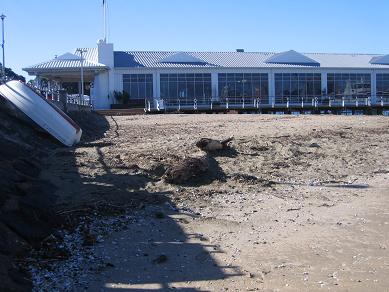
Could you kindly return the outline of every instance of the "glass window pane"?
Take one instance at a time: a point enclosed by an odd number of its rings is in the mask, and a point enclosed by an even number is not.
[[[146,96],[146,83],[144,82],[139,82],[138,85],[138,94],[137,98],[145,98]]]
[[[175,100],[178,96],[177,89],[177,81],[173,82],[175,81],[171,82],[169,80],[169,98],[174,98]],[[170,80],[170,77],[169,78]]]

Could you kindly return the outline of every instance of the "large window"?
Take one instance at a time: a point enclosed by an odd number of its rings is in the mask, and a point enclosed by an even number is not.
[[[223,98],[230,97],[268,97],[268,74],[264,73],[219,73],[218,78],[219,96]]]
[[[172,99],[183,98],[193,99],[210,98],[212,95],[211,74],[207,73],[188,73],[184,74],[160,74],[160,82],[161,98],[168,99]]]
[[[321,97],[321,73],[276,73],[275,76],[275,92],[276,98],[289,98],[292,102],[294,99],[299,100],[304,98]]]
[[[389,74],[376,74],[376,84],[377,96],[381,97],[388,97],[389,95]]]
[[[126,91],[129,95],[131,100],[132,99],[139,99],[152,98],[153,96],[153,78],[152,74],[123,74],[123,91]]]
[[[338,98],[345,97],[367,97],[371,95],[371,74],[341,73],[327,73],[327,92],[329,96],[338,97]]]

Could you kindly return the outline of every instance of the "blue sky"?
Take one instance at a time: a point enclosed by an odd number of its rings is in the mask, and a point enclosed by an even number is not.
[[[109,41],[114,43],[115,50],[149,50],[232,51],[238,48],[243,48],[247,51],[283,51],[292,49],[302,52],[330,52],[389,53],[388,25],[389,0],[362,1],[358,0],[200,0],[107,0],[109,8]],[[7,16],[5,24],[6,36],[6,65],[21,75],[23,67],[47,60],[78,47],[94,47],[103,34],[102,7],[102,0],[0,0],[0,12]]]

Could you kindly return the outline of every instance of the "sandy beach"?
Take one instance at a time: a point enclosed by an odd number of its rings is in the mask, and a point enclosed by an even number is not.
[[[371,116],[297,116],[241,115],[171,115],[107,117],[106,132],[97,139],[92,139],[76,148],[72,156],[62,148],[49,157],[41,177],[52,182],[57,188],[57,211],[70,213],[94,204],[125,208],[128,221],[119,228],[94,235],[97,239],[93,245],[86,247],[89,256],[99,260],[100,266],[87,259],[80,260],[73,273],[64,271],[66,260],[52,266],[46,288],[62,290],[65,282],[68,290],[87,289],[91,291],[169,291],[173,289],[180,291],[314,291],[318,290],[345,291],[385,291],[389,285],[389,215],[387,208],[389,201],[389,121],[387,117]],[[230,149],[209,155],[209,171],[181,185],[168,184],[162,179],[167,168],[186,158],[204,155],[194,144],[200,138],[224,139],[234,136]],[[36,273],[35,284],[43,274],[46,269]]]

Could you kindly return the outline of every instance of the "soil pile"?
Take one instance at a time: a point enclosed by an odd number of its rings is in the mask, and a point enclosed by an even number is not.
[[[46,134],[34,127],[26,117],[21,116],[2,101],[0,108],[0,268],[0,290],[16,291],[31,290],[28,272],[22,266],[15,264],[27,255],[31,247],[37,247],[41,240],[51,234],[53,228],[58,222],[57,218],[48,211],[53,200],[53,186],[39,179],[39,175],[44,157],[59,145]]]
[[[56,187],[48,181],[41,178],[40,174],[48,157],[56,151],[65,150],[72,156],[74,149],[64,147],[37,126],[32,123],[27,117],[20,113],[3,100],[0,100],[0,291],[30,291],[32,287],[29,274],[24,260],[28,255],[31,248],[40,248],[42,241],[56,234],[54,229],[63,223],[61,218],[51,211],[56,201],[55,191]],[[94,127],[100,126],[91,122],[91,113],[76,113],[72,116],[84,128],[84,135],[87,140],[93,140],[95,133]]]

